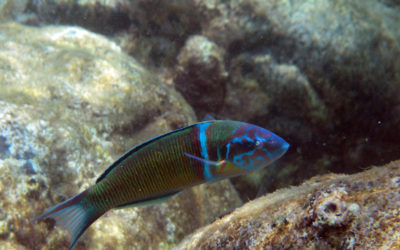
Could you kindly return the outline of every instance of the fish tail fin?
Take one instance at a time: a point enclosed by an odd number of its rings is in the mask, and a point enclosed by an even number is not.
[[[69,249],[72,249],[80,237],[91,224],[98,218],[107,211],[98,211],[92,206],[83,205],[81,202],[83,198],[87,196],[88,190],[86,190],[81,193],[51,208],[30,222],[31,223],[35,222],[35,221],[47,218],[53,218],[56,222],[58,224],[68,230],[71,236],[71,243]]]

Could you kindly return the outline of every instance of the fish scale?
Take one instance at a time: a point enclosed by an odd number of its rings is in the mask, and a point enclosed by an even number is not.
[[[289,144],[273,133],[260,127],[247,123],[225,120],[197,123],[165,134],[149,140],[131,149],[110,165],[98,179],[95,184],[79,194],[51,208],[32,221],[47,218],[54,218],[58,224],[65,226],[71,234],[72,239],[70,249],[74,246],[78,239],[93,222],[110,209],[145,204],[152,202],[165,200],[185,188],[209,181],[215,181],[246,173],[266,166],[282,156],[289,149]]]

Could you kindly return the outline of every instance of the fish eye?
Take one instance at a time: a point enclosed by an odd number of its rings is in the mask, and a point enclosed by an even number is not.
[[[254,145],[255,145],[256,148],[259,149],[263,147],[263,142],[259,140],[256,140]]]

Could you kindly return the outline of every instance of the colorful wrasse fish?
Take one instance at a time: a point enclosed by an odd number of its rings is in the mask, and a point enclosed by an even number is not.
[[[51,208],[32,221],[47,218],[53,218],[70,232],[72,239],[70,249],[74,246],[78,239],[93,222],[110,209],[165,200],[185,188],[206,182],[219,180],[246,173],[266,166],[283,155],[289,149],[289,144],[272,132],[257,126],[241,122],[225,120],[216,120],[191,125],[151,139],[131,149],[111,165],[97,180],[96,184],[79,194]]]

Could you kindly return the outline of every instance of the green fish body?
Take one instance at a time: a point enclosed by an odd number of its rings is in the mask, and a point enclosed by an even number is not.
[[[194,124],[151,139],[131,149],[116,161],[101,175],[93,186],[64,202],[57,205],[43,213],[33,221],[45,218],[53,218],[70,232],[72,239],[70,250],[87,228],[98,218],[112,208],[122,208],[126,206],[134,206],[167,199],[185,188],[207,182],[219,180],[246,173],[266,166],[283,155],[289,147],[288,143],[278,136],[267,130],[257,126],[241,122],[225,120],[217,120]]]

